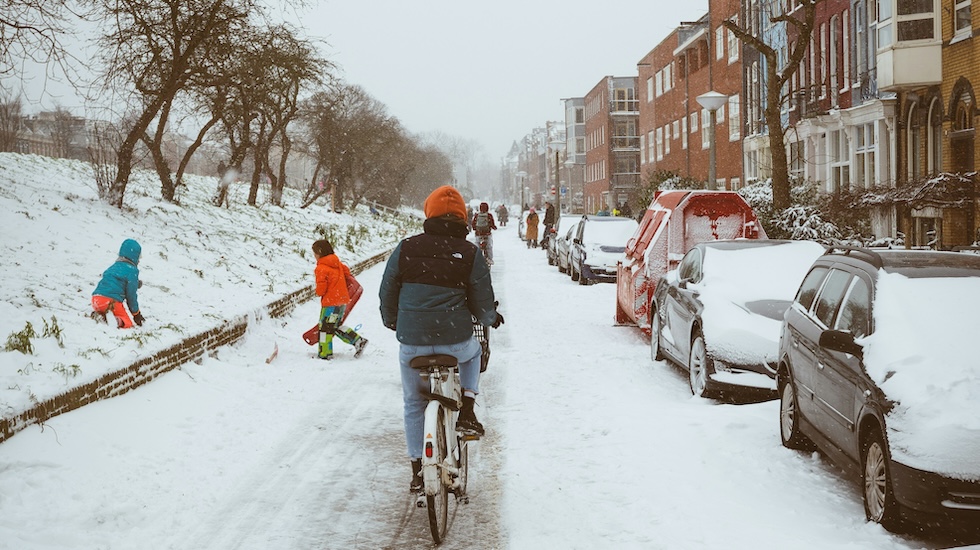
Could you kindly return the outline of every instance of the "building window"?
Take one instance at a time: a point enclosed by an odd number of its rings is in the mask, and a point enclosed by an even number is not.
[[[664,142],[664,154],[665,156],[670,154],[670,124],[663,126]]]
[[[858,189],[867,189],[876,186],[876,159],[877,139],[874,122],[862,125],[855,126],[855,148],[854,183]]]
[[[699,125],[698,120],[698,112],[696,111],[690,114],[690,130],[692,134],[697,132]]]
[[[936,38],[936,28],[937,12],[935,0],[879,0],[877,17],[878,25],[878,48],[890,47],[894,42],[903,42],[923,40],[931,40]]]
[[[656,160],[658,161],[663,160],[663,128],[657,128],[656,131]]]
[[[654,97],[654,83],[653,85],[654,77],[648,77],[647,82],[647,99],[648,103],[653,101]]]
[[[972,31],[971,0],[957,0],[955,3],[954,28],[955,35],[964,34],[968,36]]]
[[[655,149],[654,130],[649,131],[647,136],[648,158],[651,162],[655,160]]]
[[[739,41],[736,35],[732,32],[728,30],[728,58],[729,64],[736,62],[739,58]],[[737,26],[737,18],[733,18],[732,20]]]
[[[907,115],[907,175],[910,182],[915,182],[921,180],[923,176],[922,165],[923,152],[922,133],[922,124],[916,104],[912,103],[909,108]]]
[[[740,116],[739,95],[736,94],[729,97],[728,102],[729,110],[728,108],[729,118],[728,122],[729,126],[729,137],[730,141],[738,141],[741,137],[740,133],[741,125]]]
[[[680,135],[680,125],[678,120],[676,120],[672,122],[673,138],[675,140],[679,139]]]
[[[929,124],[929,131],[927,139],[927,171],[929,175],[935,175],[942,171],[942,111],[939,98],[933,98],[930,104],[928,116]]]
[[[828,158],[831,172],[826,191],[836,193],[841,191],[845,191],[849,188],[850,178],[850,154],[846,132],[842,130],[835,130],[828,133]]]
[[[655,96],[658,97],[663,93],[663,89],[662,72],[658,71],[655,75]]]
[[[789,171],[791,177],[801,181],[804,175],[805,143],[804,141],[798,141],[789,144]]]
[[[680,120],[681,124],[681,131],[682,149],[688,149],[688,118],[684,116],[684,118]]]
[[[706,109],[702,109],[701,115],[702,119],[702,149],[706,149],[710,148],[710,134],[709,129],[711,122],[709,113]]]
[[[715,39],[716,59],[720,60],[724,58],[725,50],[725,29],[723,26],[719,26],[719,27],[715,29]]]

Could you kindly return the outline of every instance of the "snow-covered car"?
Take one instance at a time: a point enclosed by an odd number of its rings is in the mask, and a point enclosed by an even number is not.
[[[759,239],[735,239],[701,242],[686,253],[677,268],[668,272],[658,281],[652,306],[651,356],[654,360],[667,359],[689,370],[690,389],[695,396],[708,396],[722,391],[749,388],[774,392],[778,345],[783,315],[791,303],[801,280],[815,260],[824,253],[825,247],[817,242]]]
[[[572,241],[577,230],[577,227],[580,222],[581,218],[570,223],[569,222],[567,231],[563,231],[563,234],[555,239],[555,249],[556,263],[560,272],[570,274],[569,254]]]
[[[582,218],[582,214],[562,214],[556,221],[555,225],[552,229],[552,234],[547,241],[546,252],[549,265],[558,265],[557,256],[557,242],[563,233],[567,233],[566,229],[573,223]]]
[[[860,477],[866,518],[894,531],[906,519],[953,519],[969,525],[980,525],[980,361],[976,356],[977,314],[980,309],[980,256],[953,252],[838,248],[817,259],[802,281],[794,301],[786,313],[780,337],[777,380],[780,403],[779,421],[782,444],[793,449],[819,447],[833,462]]]
[[[585,215],[579,221],[570,246],[569,261],[572,280],[584,286],[593,282],[616,282],[617,264],[623,259],[627,242],[634,233],[638,225],[637,221],[631,218],[609,216]]]

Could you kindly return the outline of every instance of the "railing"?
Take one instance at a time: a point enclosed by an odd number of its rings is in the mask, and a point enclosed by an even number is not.
[[[614,136],[611,141],[612,149],[632,149],[639,150],[640,146],[640,138],[637,136]]]
[[[625,188],[632,189],[639,185],[640,181],[640,173],[621,173],[619,174],[613,174],[611,178],[611,186],[614,188]]]
[[[609,103],[609,110],[614,113],[619,112],[639,112],[639,100],[611,100]]]

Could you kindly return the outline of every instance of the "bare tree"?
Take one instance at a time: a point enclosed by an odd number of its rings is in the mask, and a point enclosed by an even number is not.
[[[15,152],[17,149],[17,142],[22,124],[23,110],[22,102],[19,98],[13,99],[5,96],[0,96],[0,152]]]
[[[55,108],[51,125],[51,138],[55,149],[55,153],[58,157],[65,158],[75,158],[76,138],[84,128],[84,119],[75,116],[68,110],[59,106]]]
[[[68,0],[3,0],[0,4],[0,77],[23,73],[20,69],[22,63],[29,60],[48,67],[48,73],[59,73],[65,75],[71,83],[77,81],[78,69],[84,66],[83,62],[74,56],[62,41],[73,18],[80,19],[82,15],[72,10],[73,3]],[[3,89],[3,79],[0,79],[0,89]]]
[[[175,188],[167,170],[162,165],[159,150],[177,94],[182,91],[192,77],[205,69],[208,56],[223,38],[247,28],[250,15],[260,9],[253,0],[92,0],[97,3],[105,20],[115,22],[112,30],[102,38],[107,84],[118,84],[120,89],[132,89],[139,108],[116,153],[118,170],[108,197],[110,204],[121,206],[133,165],[135,148],[141,140],[148,143],[156,165],[161,174],[162,193],[165,199],[173,201]],[[156,127],[151,134],[150,127],[155,121]]]
[[[262,77],[265,93],[258,105],[260,126],[267,129],[262,150],[256,150],[256,157],[262,156],[263,163],[256,162],[257,168],[260,164],[265,166],[271,183],[271,204],[281,205],[282,194],[286,181],[286,165],[292,145],[288,127],[298,116],[300,110],[299,99],[302,92],[310,87],[320,84],[328,77],[332,65],[318,56],[314,47],[309,42],[297,39],[295,30],[285,24],[269,29],[259,56],[256,68],[263,71]],[[276,144],[278,158],[274,164],[270,157]]]
[[[776,45],[768,43],[763,37],[754,31],[749,17],[742,17],[742,25],[728,19],[722,24],[741,41],[758,52],[766,59],[766,72],[765,77],[766,99],[763,111],[768,133],[772,166],[773,208],[780,212],[791,205],[789,167],[782,113],[785,98],[783,91],[793,76],[799,69],[813,35],[817,4],[824,0],[797,0],[801,7],[788,13],[776,8],[775,4],[783,4],[781,0],[760,3],[767,10],[768,20],[772,23],[786,23],[788,34],[788,53],[784,63],[780,64],[780,53]]]

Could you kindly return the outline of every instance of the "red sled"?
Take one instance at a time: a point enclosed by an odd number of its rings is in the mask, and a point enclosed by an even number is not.
[[[346,282],[350,300],[347,305],[341,323],[342,324],[357,303],[363,292],[363,286],[352,276],[348,276]],[[317,324],[303,334],[303,338],[306,343],[312,346],[317,344],[319,340],[319,325]]]

